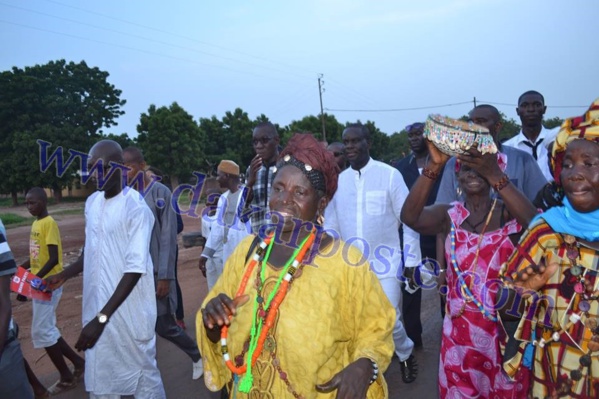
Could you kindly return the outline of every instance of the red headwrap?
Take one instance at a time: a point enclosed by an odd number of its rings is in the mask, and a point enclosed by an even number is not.
[[[284,161],[285,157],[288,155],[306,165],[307,168],[298,167],[305,175],[310,168],[319,171],[324,179],[324,185],[325,195],[330,201],[337,189],[337,184],[339,168],[332,153],[326,150],[321,143],[316,140],[311,134],[307,134],[295,133],[288,142],[286,146],[281,152],[279,156],[279,164],[284,163],[290,163],[297,167],[294,163]],[[318,189],[318,187],[313,188]]]

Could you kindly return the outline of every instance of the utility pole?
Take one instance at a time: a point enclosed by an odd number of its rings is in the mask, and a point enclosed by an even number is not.
[[[325,82],[322,80],[323,74],[319,74],[318,77],[318,83],[319,93],[321,117],[323,141],[327,142],[326,141],[325,118],[323,109],[322,94],[323,94],[325,90],[323,86]]]
[[[477,105],[476,102],[476,97],[474,97],[473,100],[474,107],[475,109]]]

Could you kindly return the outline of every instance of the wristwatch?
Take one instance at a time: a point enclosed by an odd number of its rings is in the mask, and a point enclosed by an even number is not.
[[[104,325],[105,324],[108,322],[108,317],[107,315],[100,312],[96,316],[100,324]]]

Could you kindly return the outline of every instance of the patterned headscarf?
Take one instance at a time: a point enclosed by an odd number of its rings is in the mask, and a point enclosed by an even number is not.
[[[556,183],[560,184],[560,176],[562,169],[563,160],[567,146],[571,142],[577,139],[585,139],[599,143],[599,97],[591,105],[586,113],[582,116],[566,119],[562,125],[553,145],[551,163],[553,176]]]

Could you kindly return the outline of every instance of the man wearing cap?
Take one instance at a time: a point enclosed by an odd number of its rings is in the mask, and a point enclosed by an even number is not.
[[[247,194],[247,188],[241,185],[239,176],[240,170],[238,165],[234,162],[230,160],[222,160],[218,166],[217,171],[217,181],[220,187],[227,190],[220,198],[217,205],[216,217],[216,222],[213,226],[207,239],[205,247],[200,258],[199,265],[200,270],[205,274],[206,262],[207,259],[212,258],[218,246],[217,244],[222,242],[222,261],[224,265],[228,258],[232,253],[236,246],[248,235],[252,233],[252,227],[250,221],[243,222],[240,217],[244,208],[245,198]]]

